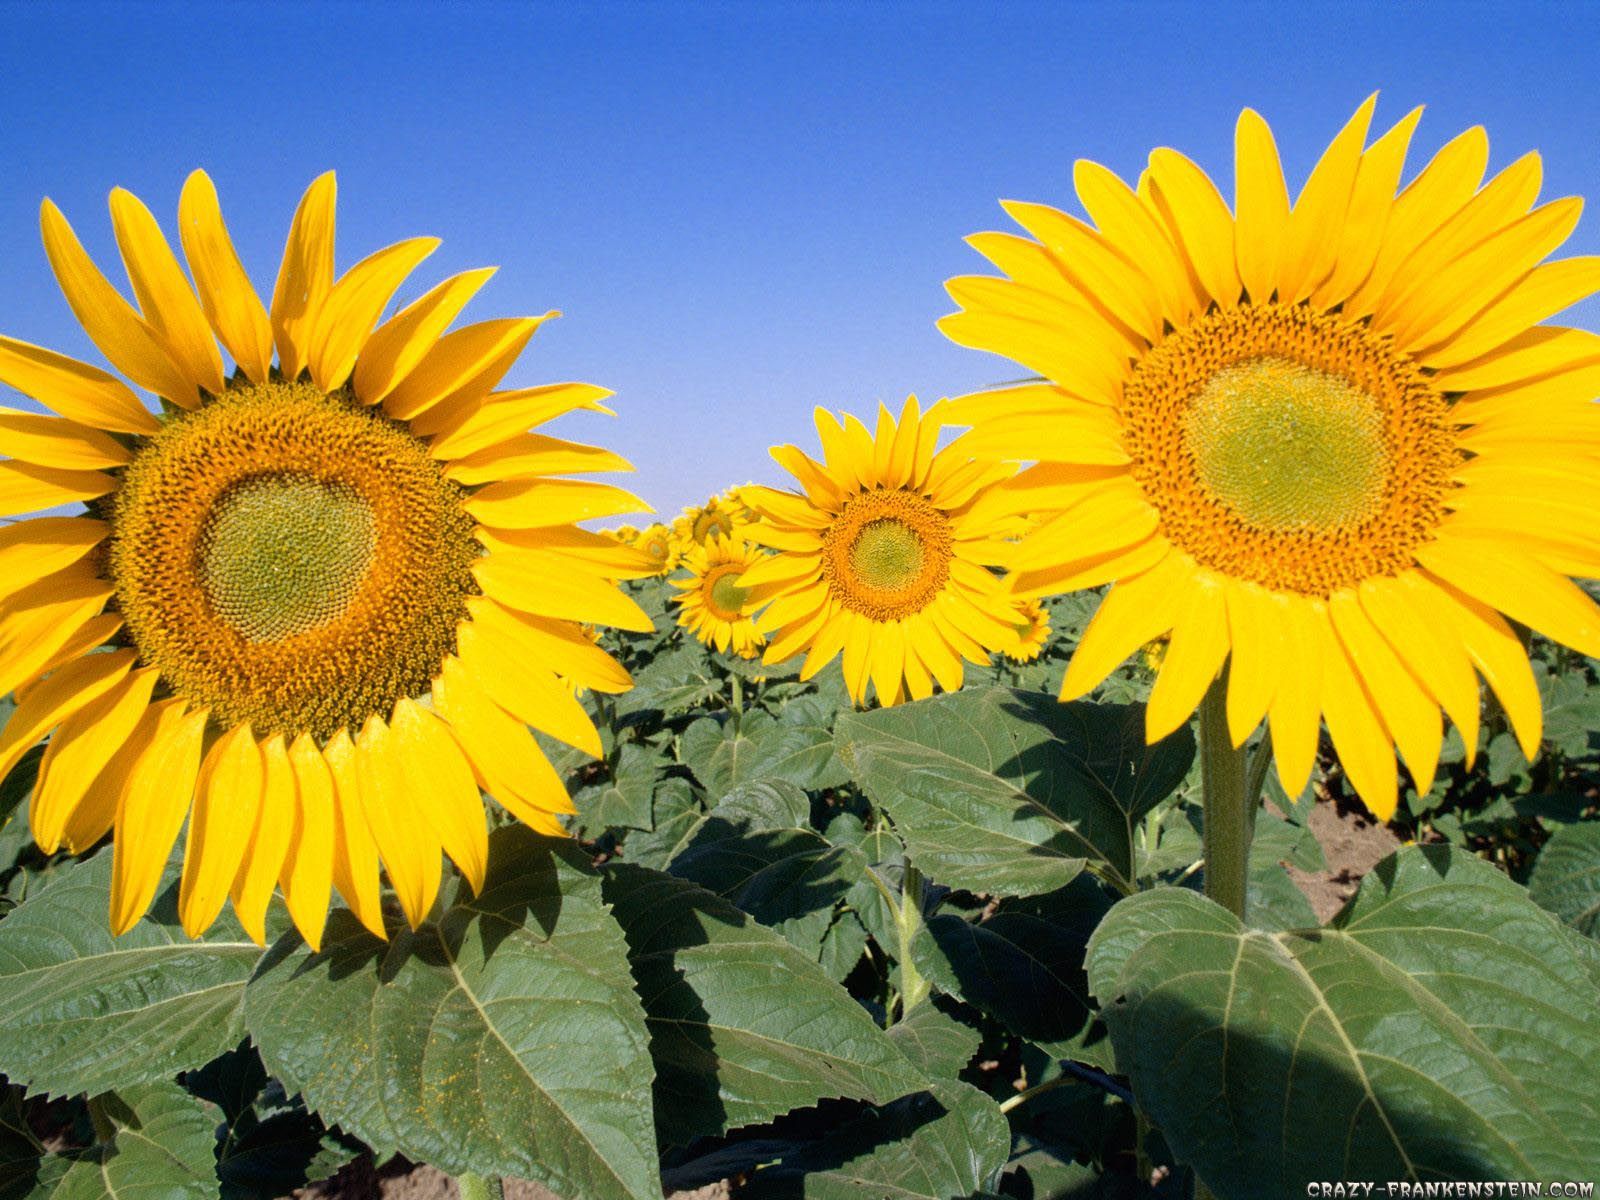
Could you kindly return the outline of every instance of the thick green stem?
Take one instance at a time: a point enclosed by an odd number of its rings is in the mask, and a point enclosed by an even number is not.
[[[920,871],[908,863],[904,870],[900,902],[896,912],[896,924],[899,943],[898,950],[901,1002],[901,1019],[908,1015],[915,1006],[928,997],[932,985],[919,973],[912,960],[912,943],[922,925],[922,897],[923,889]]]
[[[1245,914],[1248,859],[1257,797],[1247,796],[1245,752],[1232,746],[1226,715],[1227,676],[1225,672],[1212,682],[1199,708],[1199,729],[1203,798],[1203,851],[1205,866],[1204,891],[1207,896],[1243,919]]]
[[[730,709],[735,715],[743,712],[743,686],[741,677],[734,673],[731,677],[731,694]]]
[[[458,1177],[457,1182],[461,1200],[503,1200],[503,1190],[501,1180],[472,1173],[467,1173]]]

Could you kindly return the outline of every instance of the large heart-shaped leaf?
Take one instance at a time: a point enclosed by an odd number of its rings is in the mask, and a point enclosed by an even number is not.
[[[383,1151],[398,1150],[457,1175],[466,1171],[541,1180],[570,1198],[626,1200],[660,1196],[650,1106],[652,1071],[643,1012],[628,969],[626,941],[601,898],[600,880],[565,843],[507,826],[491,838],[489,876],[482,894],[474,899],[463,882],[442,916],[413,933],[398,927],[387,946],[337,912],[319,954],[290,938],[274,948],[246,993],[246,1021],[268,1067],[322,1116]]]
[[[1600,1063],[1599,992],[1571,947],[1582,943],[1503,874],[1466,853],[1431,846],[1406,849],[1379,864],[1344,911],[1322,930],[1276,933],[1246,929],[1226,910],[1184,888],[1159,888],[1117,903],[1091,941],[1088,974],[1112,1033],[1118,1065],[1173,1149],[1220,1197],[1303,1197],[1311,1181],[1524,1178],[1586,1178],[1600,1157],[1600,1097],[1584,1064]]]
[[[681,1145],[698,1136],[758,1123],[827,1098],[848,1097],[882,1104],[925,1085],[921,1076],[850,995],[830,981],[814,961],[742,912],[696,884],[621,863],[606,874],[604,893],[627,937],[632,965],[646,1010],[656,1071],[656,1121],[662,1140]]]
[[[107,922],[112,855],[108,852],[63,869],[0,924],[0,1071],[32,1090],[57,1094],[96,1093],[171,1077],[181,1070],[197,1067],[236,1044],[242,1036],[241,1006],[246,982],[262,955],[227,911],[199,941],[185,936],[176,913],[177,867],[170,867],[150,914],[125,935],[113,938]]]
[[[1529,880],[1529,894],[1541,906],[1555,913],[1582,933],[1600,939],[1600,821],[1590,820],[1562,826],[1556,829],[1540,852]]]
[[[1087,864],[1125,891],[1133,889],[1133,825],[1181,782],[1193,757],[1193,738],[1185,727],[1153,746],[1145,746],[1142,707],[1058,702],[1047,695],[994,688],[945,696],[926,702],[840,717],[835,731],[840,756],[875,802],[888,811],[906,842],[911,859],[937,881],[954,887],[1002,895],[1033,895],[1061,888]]]

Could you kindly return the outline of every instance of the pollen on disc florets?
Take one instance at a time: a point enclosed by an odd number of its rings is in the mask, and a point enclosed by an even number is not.
[[[469,569],[480,552],[460,486],[445,478],[425,445],[403,427],[343,392],[327,396],[306,382],[235,386],[196,411],[178,414],[140,445],[109,508],[109,568],[129,641],[173,693],[208,708],[223,726],[249,721],[258,734],[310,732],[321,739],[389,711],[400,697],[424,694],[454,642],[467,597],[477,590]]]
[[[824,534],[823,573],[832,594],[847,608],[873,620],[892,621],[916,613],[931,603],[948,581],[952,542],[950,520],[926,498],[904,489],[879,489],[857,494],[848,501]]]
[[[1273,588],[1324,597],[1375,575],[1395,573],[1411,564],[1411,550],[1428,538],[1442,516],[1452,473],[1462,457],[1446,422],[1447,403],[1416,364],[1364,329],[1300,305],[1262,304],[1215,312],[1171,334],[1138,364],[1124,389],[1121,411],[1134,476],[1159,512],[1164,534],[1204,566]]]

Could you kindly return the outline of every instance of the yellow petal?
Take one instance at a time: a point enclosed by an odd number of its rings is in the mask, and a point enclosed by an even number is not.
[[[274,734],[259,745],[262,768],[261,802],[249,844],[231,889],[235,912],[247,934],[258,944],[265,943],[265,919],[276,884],[284,864],[297,810],[296,782],[282,734]]]
[[[1498,387],[1532,379],[1568,366],[1600,357],[1600,335],[1586,330],[1547,326],[1537,326],[1526,330],[1482,357],[1454,367],[1438,369],[1434,382],[1441,392],[1467,392]]]
[[[507,528],[555,526],[631,513],[654,511],[643,500],[629,492],[606,484],[574,480],[530,478],[501,480],[478,489],[462,506],[482,524]]]
[[[137,655],[131,648],[103,654],[90,655],[62,666],[19,700],[17,706],[0,731],[0,780],[8,775],[28,750],[60,723],[90,703],[103,696],[124,678]]]
[[[497,268],[482,268],[455,275],[438,284],[376,329],[363,346],[354,372],[353,383],[357,397],[365,404],[379,403],[417,365],[471,298],[494,274]]]
[[[356,742],[356,769],[368,826],[410,927],[415,930],[426,918],[435,901],[442,877],[440,841],[431,824],[418,818],[417,803],[392,731],[376,714],[366,722]]]
[[[34,465],[65,470],[92,470],[123,465],[131,461],[132,453],[113,438],[97,430],[55,417],[0,406],[0,449],[12,457]]]
[[[1159,300],[1163,315],[1180,324],[1195,312],[1199,300],[1190,289],[1186,267],[1158,219],[1138,194],[1108,169],[1087,159],[1074,163],[1074,186],[1082,204],[1105,241],[1127,259],[1139,264],[1150,280]]]
[[[1194,711],[1228,655],[1229,645],[1226,594],[1221,581],[1205,572],[1197,572],[1187,584],[1182,609],[1171,626],[1171,639],[1145,709],[1146,742],[1154,743],[1180,727]]]
[[[430,454],[437,459],[463,459],[506,443],[533,427],[578,408],[609,412],[600,402],[613,394],[610,390],[584,383],[559,383],[491,395],[482,406],[430,442]],[[624,460],[619,467],[588,467],[580,469],[611,470],[631,470]]]
[[[1423,362],[1424,366],[1441,368],[1465,363],[1501,345],[1528,327],[1546,319],[1600,290],[1600,255],[1564,259],[1542,264],[1532,270],[1439,347],[1428,352]]]
[[[1395,576],[1374,577],[1363,582],[1358,590],[1362,608],[1396,653],[1440,703],[1460,730],[1466,751],[1466,765],[1470,769],[1477,753],[1481,698],[1471,662],[1459,638],[1429,610],[1439,597],[1413,570]]]
[[[0,337],[0,381],[74,422],[114,432],[151,434],[161,425],[126,385],[107,373],[58,353],[13,339]]]
[[[173,699],[151,707],[141,724],[150,727],[148,747],[141,753],[125,782],[116,816],[111,891],[111,927],[114,934],[125,934],[148,909],[192,800],[208,710],[184,713],[185,702]]]
[[[1378,251],[1364,282],[1344,301],[1343,312],[1353,319],[1371,313],[1382,302],[1397,278],[1402,286],[1411,277],[1400,270],[1416,249],[1464,206],[1477,190],[1487,164],[1489,149],[1485,131],[1481,126],[1468,129],[1445,145],[1393,202]]]
[[[1329,622],[1321,622],[1322,644],[1320,648],[1322,705],[1329,733],[1344,771],[1363,802],[1380,820],[1387,821],[1396,810],[1398,780],[1393,746],[1382,724],[1372,698]]]
[[[301,733],[289,747],[289,758],[295,781],[297,805],[285,860],[279,878],[287,909],[296,926],[313,951],[320,950],[332,886],[335,814],[334,785],[331,771],[310,735]]]
[[[554,815],[577,811],[561,780],[539,748],[528,728],[490,699],[456,658],[447,656],[439,678],[434,681],[434,702],[448,723],[450,732],[461,744],[480,783],[511,814],[540,833],[550,836],[566,836],[566,831]]]
[[[294,380],[308,364],[310,349],[309,331],[333,283],[336,191],[335,174],[330,171],[316,178],[303,195],[293,218],[272,300],[270,318],[282,375]]]
[[[939,320],[938,328],[946,337],[960,345],[1006,356],[1080,397],[1108,405],[1116,402],[1127,370],[1126,360],[1091,336],[1063,337],[1061,328],[1050,322],[979,310],[951,314]]]
[[[44,577],[65,569],[80,561],[109,535],[110,527],[104,522],[82,517],[44,517],[14,523],[0,528],[0,590],[9,595]]]
[[[1284,257],[1278,273],[1278,292],[1281,303],[1303,300],[1332,271],[1339,246],[1377,94],[1369,97],[1332,141],[1313,170],[1290,215]]]
[[[313,380],[322,391],[330,393],[346,383],[368,336],[404,279],[441,244],[438,238],[428,237],[406,240],[376,252],[349,269],[331,288],[310,325],[308,358]]]
[[[1231,587],[1227,596],[1227,617],[1231,650],[1226,707],[1230,738],[1235,747],[1241,746],[1265,716],[1282,680],[1283,667],[1281,629],[1285,604],[1276,594],[1250,583],[1238,582]]]
[[[505,318],[471,324],[444,336],[431,346],[413,369],[383,400],[384,410],[397,419],[412,420],[459,392],[469,392],[478,397],[488,393],[519,355],[544,318]]]
[[[634,468],[627,460],[609,450],[532,433],[526,433],[457,459],[446,466],[444,472],[447,477],[467,486],[485,484],[501,479],[604,472],[631,472]]]
[[[1235,155],[1236,259],[1241,280],[1253,303],[1264,303],[1276,291],[1281,267],[1289,247],[1290,204],[1277,149],[1269,126],[1259,114],[1248,108],[1241,112],[1235,132]]]
[[[1333,637],[1324,602],[1299,596],[1279,594],[1275,602],[1280,606],[1281,655],[1292,674],[1293,686],[1279,686],[1268,709],[1276,770],[1286,795],[1296,797],[1305,787],[1316,758],[1320,729],[1320,711],[1322,646],[1325,637]]]
[[[322,750],[334,783],[336,801],[332,869],[332,881],[350,909],[361,923],[379,938],[387,938],[381,903],[379,854],[366,817],[355,749],[345,729],[339,729]]]
[[[0,695],[10,692],[40,673],[58,650],[90,619],[98,614],[112,594],[112,585],[95,577],[69,577],[51,576],[30,585],[11,597],[0,617]]]
[[[1335,632],[1390,737],[1398,745],[1410,771],[1419,795],[1425,795],[1432,786],[1440,751],[1442,732],[1438,705],[1419,680],[1395,653],[1363,609],[1354,590],[1346,588],[1334,593],[1328,605]]]
[[[110,193],[110,209],[117,242],[144,319],[158,331],[172,361],[191,385],[188,396],[174,398],[187,407],[192,406],[196,388],[219,395],[223,387],[222,358],[204,313],[177,260],[150,211],[128,191],[118,187]]]
[[[36,843],[48,854],[63,846],[72,854],[85,850],[107,832],[115,819],[123,781],[146,743],[135,735],[146,712],[156,673],[147,670],[134,673],[62,722],[46,748],[30,808],[30,825]]]
[[[660,574],[660,564],[644,552],[636,548],[573,526],[552,526],[517,529],[494,529],[478,526],[474,536],[489,551],[537,551],[545,559],[558,563],[563,561],[585,573],[611,580],[643,578]]]
[[[270,378],[273,346],[272,329],[267,312],[245,272],[223,220],[215,186],[204,172],[197,169],[188,177],[180,195],[179,214],[180,238],[205,316],[219,340],[249,379],[262,384]]]
[[[1047,206],[1013,201],[1002,201],[1002,206],[1010,216],[1052,251],[1061,270],[1073,280],[1082,294],[1104,305],[1107,312],[1145,340],[1155,342],[1162,330],[1161,297],[1141,267],[1110,246],[1094,229],[1066,213]]]
[[[199,768],[180,884],[179,914],[187,936],[197,937],[215,921],[239,872],[258,820],[263,786],[262,756],[249,725],[240,725],[225,731],[207,752]]]
[[[461,870],[475,894],[482,890],[487,867],[487,833],[481,797],[471,770],[458,744],[440,718],[406,697],[397,702],[391,732],[411,786],[417,812],[431,824],[446,853]]]
[[[1233,307],[1240,298],[1241,283],[1236,263],[1234,219],[1220,193],[1204,171],[1184,155],[1172,149],[1158,148],[1150,154],[1150,172],[1157,204],[1163,206],[1170,224],[1177,232],[1178,244],[1211,297],[1224,307]]]
[[[1014,598],[1032,598],[1070,592],[1098,586],[1139,575],[1155,566],[1173,550],[1164,536],[1153,536],[1148,539],[1125,548],[1083,558],[1073,557],[1047,567],[1009,576],[1009,588]]]
[[[483,592],[506,606],[538,616],[603,624],[638,632],[651,632],[654,627],[648,615],[613,583],[533,551],[493,553],[476,561],[470,569]]]
[[[792,444],[770,448],[770,455],[780,466],[794,476],[813,505],[826,511],[837,512],[847,493],[817,462]]]
[[[116,489],[117,484],[115,478],[97,471],[63,470],[11,460],[0,462],[0,516],[12,516],[85,501],[108,494]]]
[[[1593,657],[1600,656],[1600,609],[1581,589],[1499,538],[1473,538],[1460,534],[1428,542],[1413,551],[1417,560],[1426,570],[1462,591],[1550,637]]]
[[[121,297],[90,260],[63,215],[48,199],[41,205],[41,228],[47,255],[57,279],[77,319],[108,360],[134,382],[187,408],[198,402],[195,385],[174,361],[164,338]]]
[[[1495,610],[1440,580],[1419,575],[1417,588],[1429,594],[1424,606],[1431,619],[1451,627],[1479,671],[1494,692],[1510,722],[1526,759],[1531,760],[1537,754],[1543,726],[1540,695],[1521,641]]]
[[[903,623],[899,621],[881,622],[875,629],[869,645],[868,671],[881,705],[890,705],[902,689],[905,667],[905,640]]]
[[[484,691],[492,699],[523,722],[597,759],[603,754],[601,739],[586,711],[550,671],[530,662],[518,661],[519,640],[502,635],[503,624],[494,621],[481,625],[474,621],[463,623],[458,630],[458,655]],[[517,663],[515,670],[506,670],[507,663]]]
[[[39,669],[30,682],[19,686],[15,693],[19,704],[42,684],[41,677],[98,650],[107,641],[121,630],[123,623],[121,616],[114,613],[102,613],[83,624]]]
[[[1082,559],[1123,550],[1144,541],[1156,530],[1160,514],[1146,501],[1141,489],[1130,479],[1105,486],[1068,510],[1047,520],[1025,535],[1011,565],[1020,573],[1045,569],[1062,560]]]
[[[1423,109],[1418,106],[1362,153],[1331,274],[1313,291],[1312,302],[1319,309],[1329,308],[1345,300],[1368,275],[1376,261],[1394,205],[1406,153]]]
[[[1183,594],[1191,584],[1196,569],[1189,556],[1173,552],[1143,574],[1118,581],[1104,599],[1073,654],[1062,683],[1060,698],[1065,701],[1079,698],[1088,693],[1140,646],[1171,630],[1180,613]]]
[[[582,634],[573,623],[540,617],[508,609],[485,597],[467,597],[466,605],[473,623],[493,629],[500,639],[516,646],[517,660],[536,664],[556,674],[573,679],[583,686],[605,693],[622,692],[632,686],[631,676],[616,660]]]

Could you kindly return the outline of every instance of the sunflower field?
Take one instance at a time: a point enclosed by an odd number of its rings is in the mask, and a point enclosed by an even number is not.
[[[335,273],[335,178],[305,191],[269,298],[245,275],[209,177],[197,170],[179,196],[175,243],[143,202],[119,188],[110,214],[132,301],[103,275],[54,203],[40,213],[46,254],[73,312],[112,370],[0,336],[0,383],[40,406],[0,410],[0,823],[0,1200],[318,1197],[355,1160],[428,1163],[475,1200],[529,1180],[568,1200],[655,1200],[669,1192],[833,1200],[1305,1197],[1322,1182],[1500,1181],[1589,1182],[1600,1176],[1600,540],[1592,498],[1600,440],[1600,334],[1548,322],[1600,287],[1600,259],[1551,257],[1578,221],[1576,198],[1540,202],[1537,154],[1486,179],[1487,137],[1467,130],[1400,186],[1416,112],[1374,131],[1374,97],[1337,134],[1292,202],[1270,128],[1251,110],[1238,119],[1234,200],[1170,148],[1131,183],[1088,161],[1074,175],[1083,218],[1040,203],[1005,204],[1019,230],[968,239],[998,272],[950,280],[952,341],[1013,359],[1023,379],[961,397],[826,411],[771,452],[785,484],[735,486],[666,522],[621,526],[650,506],[595,475],[628,470],[617,454],[552,434],[546,423],[611,398],[587,382],[499,387],[547,315],[457,320],[489,272],[465,271],[393,304],[437,239],[401,241]],[[1331,864],[1316,822],[1355,813],[1395,844],[1323,913],[1301,885]]]

